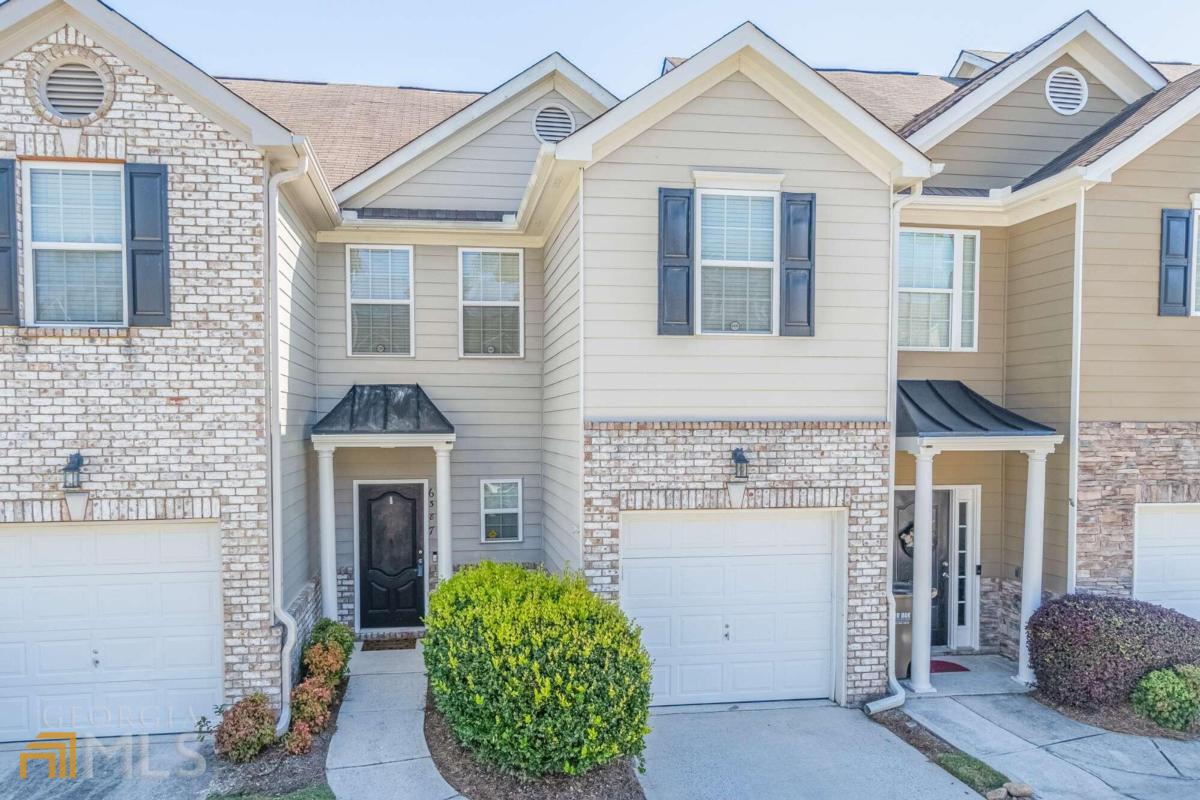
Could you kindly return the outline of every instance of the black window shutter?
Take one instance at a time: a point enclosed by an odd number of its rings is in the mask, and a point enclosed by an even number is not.
[[[780,336],[813,336],[815,327],[814,310],[814,247],[815,193],[783,193],[781,199],[780,282]]]
[[[125,168],[127,233],[127,264],[129,295],[129,326],[170,326],[170,272],[168,211],[168,169],[166,165],[148,164],[127,164]]]
[[[694,191],[689,189],[659,188],[659,219],[658,334],[663,335],[691,335],[693,331],[693,268],[694,258],[693,235]]]
[[[1159,316],[1187,316],[1189,312],[1188,291],[1192,257],[1192,227],[1193,211],[1189,209],[1164,209],[1162,215],[1159,311]]]
[[[12,159],[0,159],[0,325],[19,325],[17,278],[16,207],[15,174],[16,162]]]

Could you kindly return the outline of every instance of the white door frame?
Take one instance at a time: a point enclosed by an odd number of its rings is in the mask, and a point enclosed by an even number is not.
[[[819,512],[828,512],[832,514],[833,537],[831,558],[833,571],[831,593],[831,643],[832,653],[830,671],[831,700],[842,706],[846,705],[846,628],[847,620],[846,607],[848,587],[848,553],[847,548],[849,509],[844,507],[812,507],[804,508],[720,509],[674,509],[623,511],[619,514],[619,526],[631,515],[642,516],[665,516],[678,513],[733,514]],[[620,551],[620,541],[618,537],[618,602],[621,603],[620,594],[624,584],[623,555]]]
[[[980,577],[977,573],[981,563],[981,485],[934,484],[933,491],[951,491],[950,545],[952,555],[954,550],[954,530],[957,518],[956,512],[960,502],[968,503],[968,519],[972,529],[968,538],[967,564],[968,568],[968,623],[965,633],[947,619],[948,650],[979,649]],[[952,612],[958,602],[957,591],[958,577],[957,558],[950,558],[949,595],[946,606],[948,616]],[[914,485],[896,485],[895,491],[915,491]]]
[[[429,596],[429,543],[428,539],[430,507],[429,500],[429,480],[418,478],[396,478],[392,479],[356,479],[352,481],[353,576],[354,628],[356,633],[362,634],[360,618],[361,608],[360,596],[359,541],[359,486],[404,484],[421,485],[424,510],[422,517],[421,543],[424,556],[423,575],[423,603],[422,616],[427,615]],[[414,628],[373,628],[368,631],[374,633],[394,633],[410,631]]]

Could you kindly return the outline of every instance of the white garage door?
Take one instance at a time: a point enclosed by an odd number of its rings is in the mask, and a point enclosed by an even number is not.
[[[192,730],[196,715],[209,715],[222,698],[222,669],[219,534],[216,523],[43,524],[0,525],[0,741],[26,740],[45,730],[68,730],[96,736]]]
[[[1134,582],[1134,597],[1167,606],[1194,617],[1200,618],[1200,505],[1138,505],[1136,512],[1136,544]]]
[[[833,697],[834,540],[841,517],[834,511],[803,511],[663,512],[622,514],[621,521],[621,606],[643,627],[643,640],[653,660],[653,704],[660,705]]]

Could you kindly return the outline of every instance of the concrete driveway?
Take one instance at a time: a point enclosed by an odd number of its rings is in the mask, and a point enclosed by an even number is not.
[[[28,800],[186,800],[205,797],[208,793],[212,752],[211,736],[205,743],[196,742],[192,735],[166,735],[80,740],[77,746],[76,779],[48,779],[46,762],[30,763],[27,780],[19,779],[19,755],[23,744],[0,744],[0,798],[18,798]]]
[[[647,772],[640,777],[648,800],[726,800],[743,797],[758,800],[799,800],[803,799],[874,800],[889,797],[918,797],[926,800],[979,799],[973,791],[860,712],[822,701],[666,708],[652,712],[647,748]]]
[[[1009,695],[910,698],[904,709],[910,716],[960,749],[975,756],[1014,779],[1033,785],[1040,800],[1171,800],[1200,797],[1200,742],[1115,734],[1071,720],[1025,695]]]

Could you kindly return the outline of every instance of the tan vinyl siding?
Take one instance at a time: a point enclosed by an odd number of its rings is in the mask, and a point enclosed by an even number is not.
[[[1099,184],[1087,192],[1085,204],[1085,254],[1080,413],[1081,421],[1200,421],[1200,317],[1158,317],[1161,212],[1165,208],[1191,208],[1190,193],[1200,190],[1200,122],[1194,119],[1115,173],[1111,184]]]
[[[581,459],[580,352],[580,260],[579,199],[575,196],[546,244],[546,315],[544,339],[542,448],[543,452],[543,537],[546,566],[551,569],[580,568]]]
[[[1030,175],[1119,112],[1126,104],[1106,86],[1069,56],[1057,61],[996,102],[928,151],[930,159],[947,165],[942,173],[926,182],[928,186],[991,188],[1008,186]],[[1071,116],[1061,115],[1051,108],[1045,96],[1045,82],[1050,73],[1060,66],[1074,67],[1086,78],[1089,88],[1089,98],[1083,110]]]
[[[282,495],[279,499],[283,533],[283,599],[286,606],[317,571],[316,527],[310,524],[307,443],[308,429],[317,394],[317,326],[316,245],[304,222],[285,197],[280,195],[277,219],[277,249],[279,308],[278,314],[279,346]]]
[[[1003,399],[1007,254],[1007,230],[1003,228],[970,228],[980,232],[978,347],[976,352],[937,352],[900,350],[898,354],[898,374],[900,379],[960,380],[992,401],[1000,403]],[[904,229],[923,227],[904,224]]]
[[[419,383],[456,428],[457,442],[452,453],[453,513],[455,560],[463,564],[486,558],[496,560],[541,561],[542,335],[543,306],[542,251],[527,248],[524,253],[525,301],[525,358],[459,358],[458,307],[458,249],[451,246],[418,246],[414,247],[415,303],[415,357],[346,356],[345,246],[322,243],[319,247],[319,348],[321,373],[318,414],[326,413],[354,383]],[[524,543],[480,543],[479,486],[480,479],[520,477],[524,480]],[[349,554],[339,549],[339,566],[348,565]],[[398,451],[385,451],[400,465]]]
[[[1010,228],[1008,268],[1005,407],[1044,424],[1054,425],[1058,433],[1069,436],[1075,209],[1073,205],[1017,225]],[[1047,469],[1045,541],[1045,588],[1059,593],[1066,590],[1069,449],[1072,443],[1067,438],[1049,459]],[[1009,577],[1014,577],[1022,559],[1027,460],[1023,453],[1005,453],[1005,526],[1004,557]]]
[[[536,100],[369,204],[369,207],[474,210],[517,212],[541,143],[534,134],[533,121],[538,110],[548,104],[560,105],[572,112],[577,126],[582,126],[590,117],[557,92],[551,91]]]
[[[585,406],[588,419],[880,419],[886,416],[889,192],[886,185],[740,72],[706,91],[585,171]],[[816,192],[816,337],[657,336],[657,194],[660,186],[691,187],[694,169],[781,171],[784,191]]]

